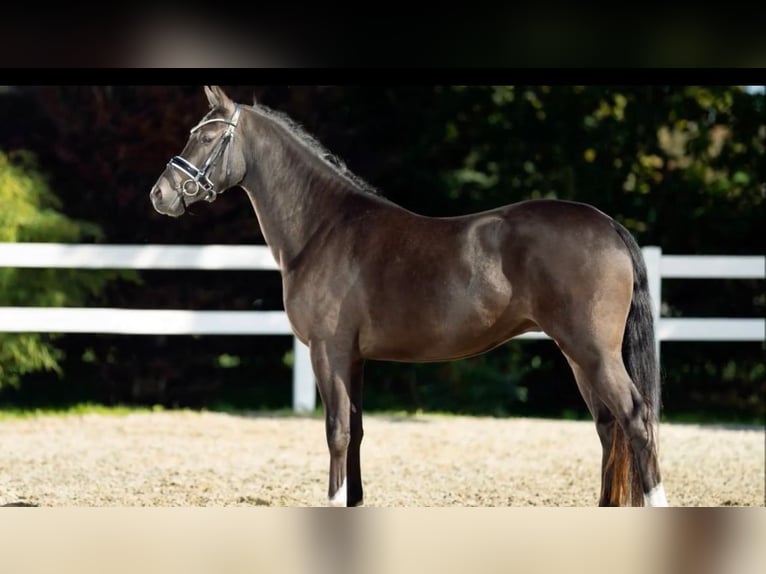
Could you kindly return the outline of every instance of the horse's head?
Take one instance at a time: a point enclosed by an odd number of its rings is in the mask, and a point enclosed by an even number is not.
[[[177,217],[183,214],[190,205],[201,200],[214,201],[218,194],[238,184],[244,178],[246,166],[240,140],[237,135],[241,109],[218,86],[204,87],[211,109],[190,132],[190,137],[180,155],[172,158],[150,192],[151,201],[156,211],[162,214]]]

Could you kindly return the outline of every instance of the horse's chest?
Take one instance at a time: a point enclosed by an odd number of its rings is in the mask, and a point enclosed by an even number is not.
[[[343,319],[343,315],[350,315],[349,303],[350,297],[348,285],[338,276],[333,277],[326,273],[319,273],[311,276],[301,276],[289,278],[283,282],[284,302],[286,313],[297,336],[302,339],[308,339],[327,336],[327,334],[335,332]]]

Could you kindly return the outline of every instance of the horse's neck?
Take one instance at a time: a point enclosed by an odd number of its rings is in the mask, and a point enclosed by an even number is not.
[[[307,177],[300,168],[288,173],[288,162],[280,165],[262,166],[258,178],[246,176],[242,184],[252,203],[268,246],[282,270],[287,269],[308,246],[311,240],[319,235],[318,231],[333,229],[342,213],[344,200],[354,191],[329,177]],[[285,161],[286,157],[275,155],[269,161]]]

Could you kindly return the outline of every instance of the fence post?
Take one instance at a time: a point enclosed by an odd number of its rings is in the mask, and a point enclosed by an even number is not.
[[[294,338],[293,390],[293,410],[298,413],[305,412],[311,412],[315,409],[316,403],[316,389],[314,376],[308,347],[301,342],[296,338]]]
[[[655,246],[645,246],[642,250],[647,270],[648,284],[652,305],[653,319],[657,361],[660,362],[660,343],[659,332],[661,309],[661,285],[662,281],[661,272],[661,264],[662,252],[661,247]]]

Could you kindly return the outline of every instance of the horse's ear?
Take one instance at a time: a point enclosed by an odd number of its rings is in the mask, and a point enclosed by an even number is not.
[[[211,109],[217,109],[215,108],[226,109],[234,105],[231,100],[219,86],[204,86],[204,90],[209,102]]]

